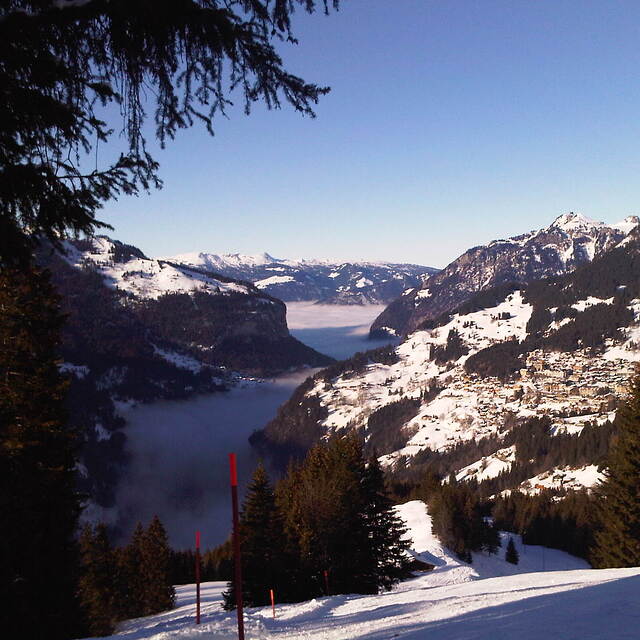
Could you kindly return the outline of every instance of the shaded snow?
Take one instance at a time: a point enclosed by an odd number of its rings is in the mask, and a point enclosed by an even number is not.
[[[188,370],[194,373],[198,373],[202,370],[203,364],[199,361],[187,355],[178,353],[174,351],[166,350],[158,347],[154,345],[154,352],[165,360],[180,368]]]
[[[61,373],[66,373],[71,374],[75,376],[80,379],[83,379],[90,371],[89,367],[84,365],[75,365],[68,362],[64,362],[60,364],[59,363],[58,368]]]

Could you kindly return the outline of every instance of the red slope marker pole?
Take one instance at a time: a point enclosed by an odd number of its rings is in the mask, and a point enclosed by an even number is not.
[[[235,583],[238,635],[238,640],[244,640],[243,601],[241,564],[239,526],[238,503],[236,454],[229,454],[230,470],[230,477],[232,500],[233,522],[233,542],[235,562]]]
[[[275,609],[275,605],[274,590],[272,589],[270,589],[270,596],[272,608],[272,613],[274,621],[276,616]]]
[[[329,590],[328,571],[324,569],[323,573],[325,589],[325,592],[328,597],[329,594]]]
[[[196,594],[196,624],[200,624],[201,620],[201,611],[200,574],[200,531],[196,531],[196,540],[195,563]]]

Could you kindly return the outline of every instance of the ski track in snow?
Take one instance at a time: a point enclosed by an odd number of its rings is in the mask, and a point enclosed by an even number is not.
[[[437,565],[434,570],[402,583],[390,592],[372,596],[347,595],[318,598],[307,602],[277,606],[276,620],[272,619],[271,607],[245,609],[246,640],[283,639],[346,640],[351,639],[374,640],[538,640],[543,639],[575,640],[634,639],[638,638],[640,568],[598,570],[588,569],[585,562],[560,551],[523,545],[518,536],[513,536],[521,558],[517,567],[503,560],[508,534],[503,535],[502,549],[497,556],[475,554],[472,566],[461,563],[441,545],[431,532],[431,523],[423,502],[413,501],[400,506],[398,510],[407,523],[413,544],[413,554]],[[202,625],[195,626],[195,589],[193,585],[177,586],[177,607],[171,611],[122,623],[114,640],[182,640],[195,639],[230,640],[237,637],[235,612],[225,612],[220,607],[225,583],[204,583],[202,590]]]

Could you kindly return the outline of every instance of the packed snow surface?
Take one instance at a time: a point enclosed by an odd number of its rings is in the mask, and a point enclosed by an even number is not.
[[[398,508],[409,527],[415,554],[436,565],[434,570],[402,583],[390,592],[372,596],[347,595],[326,597],[292,605],[277,605],[275,620],[270,607],[245,609],[246,640],[284,639],[345,640],[349,639],[386,640],[397,638],[404,640],[522,640],[557,639],[593,640],[637,638],[637,622],[640,617],[640,604],[637,595],[640,584],[640,568],[600,570],[588,569],[585,563],[562,552],[525,545],[514,535],[521,561],[516,566],[503,561],[506,535],[499,556],[475,555],[473,565],[462,564],[448,552],[431,533],[430,519],[422,502],[413,501]],[[230,640],[237,637],[235,612],[225,612],[220,608],[225,583],[204,583],[202,590],[202,625],[195,625],[195,585],[178,586],[176,609],[158,615],[124,622],[113,638],[132,640],[178,640],[195,639]]]

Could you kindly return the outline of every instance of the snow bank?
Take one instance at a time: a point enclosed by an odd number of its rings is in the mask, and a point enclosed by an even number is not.
[[[591,640],[636,638],[640,606],[637,596],[640,585],[640,569],[586,570],[584,563],[561,552],[516,544],[520,553],[520,565],[510,565],[499,558],[475,555],[472,567],[459,562],[445,550],[431,532],[429,516],[423,503],[414,500],[397,508],[406,521],[416,554],[433,556],[441,562],[433,571],[401,584],[391,592],[372,596],[333,596],[291,605],[277,605],[277,617],[273,620],[270,607],[245,609],[246,640],[298,640],[306,638],[317,640],[389,640],[396,637],[405,640],[490,640],[501,639],[534,640],[549,638]],[[202,625],[195,626],[195,590],[193,585],[177,587],[177,607],[172,611],[123,623],[114,638],[130,640],[230,640],[237,637],[235,612],[225,612],[220,608],[225,583],[204,583],[202,590]],[[537,564],[545,562],[543,572]]]

